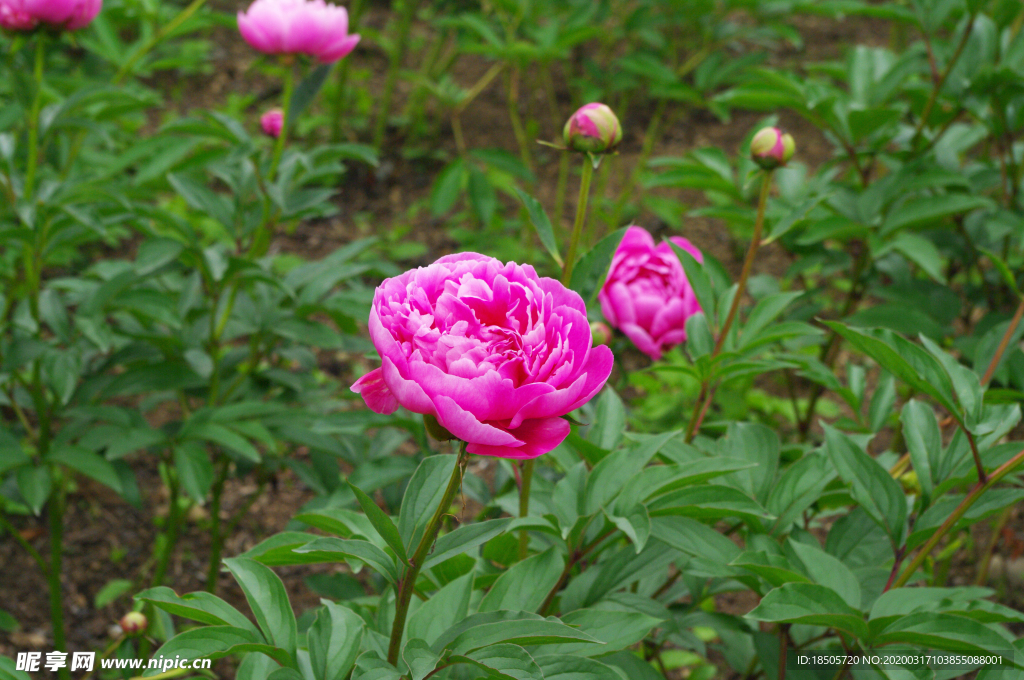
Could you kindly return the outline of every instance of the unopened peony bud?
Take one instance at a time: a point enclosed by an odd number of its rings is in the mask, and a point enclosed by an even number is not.
[[[785,165],[792,157],[795,151],[795,142],[792,136],[774,127],[760,129],[751,140],[751,157],[762,169],[772,170]]]
[[[611,337],[611,328],[606,323],[597,321],[590,324],[594,345],[604,345],[608,343]]]
[[[430,414],[424,414],[424,421],[425,427],[429,435],[438,441],[451,441],[457,438],[454,435],[440,424],[436,417]]]
[[[133,611],[123,616],[119,622],[121,628],[125,635],[130,636],[138,635],[145,631],[148,625],[147,617],[140,612]]]
[[[591,103],[583,106],[574,113],[564,126],[563,137],[566,147],[572,151],[595,154],[611,152],[622,139],[622,128],[616,116],[607,105],[599,103]]]
[[[280,136],[283,127],[284,119],[283,110],[276,108],[268,111],[259,119],[264,133],[271,137],[276,138]]]

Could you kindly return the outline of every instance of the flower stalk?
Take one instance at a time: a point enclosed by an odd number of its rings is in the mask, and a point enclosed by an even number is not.
[[[38,137],[42,93],[45,52],[45,35],[41,33],[37,36],[34,63],[33,77],[36,88],[29,116],[28,127],[28,156],[23,195],[26,200],[31,201],[33,196],[38,163],[38,154],[39,150]]]
[[[460,488],[468,461],[467,443],[463,441],[460,445],[457,462],[441,501],[425,530],[422,539],[411,557],[403,575],[398,583],[396,601],[396,611],[388,651],[388,662],[393,665],[397,663],[401,649],[402,640],[409,607],[419,572],[434,543],[442,522]]]

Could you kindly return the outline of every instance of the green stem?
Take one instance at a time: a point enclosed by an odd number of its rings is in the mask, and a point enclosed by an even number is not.
[[[668,99],[662,99],[659,103],[646,130],[641,153],[630,173],[627,180],[622,187],[613,209],[613,226],[619,224],[620,216],[628,201],[633,189],[637,185],[639,178],[653,151],[661,130],[661,123]]]
[[[522,476],[519,503],[519,517],[527,517],[529,513],[529,506],[530,494],[535,463],[535,459],[527,459],[522,466]],[[527,528],[520,531],[519,540],[519,559],[522,560],[526,558],[528,553],[529,534]]]
[[[764,220],[764,216],[771,185],[772,171],[767,171],[763,178],[758,204],[753,237],[744,262],[740,278],[725,321],[721,327],[711,356],[712,360],[719,355],[738,312],[739,305],[743,295],[762,236]],[[701,385],[701,390],[686,432],[686,441],[690,442],[699,430],[701,424],[714,397],[715,388],[706,381]]]
[[[291,103],[294,86],[294,70],[290,60],[286,59],[285,65],[286,69],[284,80],[282,103],[283,118],[281,132],[276,141],[270,167],[267,176],[268,181],[272,182],[276,180],[276,175],[286,143],[291,122]]]
[[[894,588],[902,587],[918,569],[945,534],[949,532],[970,508],[986,491],[1008,474],[1024,460],[1024,449],[994,471],[988,476],[987,481],[978,483],[975,487],[963,500],[940,527],[926,543],[911,562],[893,584]]]
[[[48,564],[39,552],[24,538],[13,524],[7,519],[5,515],[0,514],[0,527],[7,531],[14,541],[18,543],[33,559],[37,564],[45,575],[48,574]]]
[[[163,585],[163,581],[176,545],[180,529],[181,517],[179,506],[179,487],[175,473],[174,465],[167,465],[169,507],[166,529],[164,533],[164,544],[151,581],[150,587],[157,587]]]
[[[331,113],[332,119],[332,128],[331,139],[333,143],[341,142],[342,122],[347,112],[348,91],[347,86],[350,67],[350,60],[345,58],[339,68],[337,83],[337,89],[333,100]],[[357,28],[362,12],[363,0],[354,0],[349,7],[349,34],[358,32]]]
[[[186,7],[169,22],[158,31],[143,45],[133,53],[118,71],[114,79],[114,84],[120,84],[131,72],[140,59],[146,55],[169,35],[178,28],[201,8],[207,0],[194,0],[191,4]]]
[[[36,88],[29,117],[28,142],[28,158],[23,195],[26,200],[32,200],[38,163],[38,134],[43,78],[43,72],[45,53],[45,40],[44,35],[41,31],[37,36],[33,76]]]
[[[567,286],[571,283],[571,278],[581,234],[585,223],[591,183],[594,169],[593,163],[588,155],[584,155],[581,178],[579,197],[576,210],[576,214],[568,252],[563,269],[562,283]]]
[[[388,651],[388,662],[393,665],[397,663],[401,648],[401,644],[409,606],[419,572],[422,565],[432,548],[443,519],[448,512],[461,485],[463,476],[468,461],[467,442],[461,442],[456,465],[440,503],[424,532],[423,536],[406,569],[398,585],[395,616]]]
[[[419,0],[403,0],[400,12],[398,32],[395,38],[384,90],[377,113],[376,126],[374,137],[374,146],[379,152],[383,144],[387,129],[387,123],[400,68],[405,60],[412,23],[419,5]]]
[[[68,652],[63,611],[63,602],[61,581],[64,502],[63,480],[59,480],[48,502],[48,514],[50,534],[50,555],[48,577],[51,618],[55,650]],[[66,666],[59,669],[59,677],[63,680],[70,680],[70,672]]]
[[[915,141],[921,135],[933,108],[942,89],[951,72],[962,54],[965,48],[973,28],[976,15],[973,13],[968,16],[968,21],[965,27],[963,36],[956,50],[947,64],[931,93],[922,112],[919,122],[915,130],[914,137]]]
[[[519,73],[518,67],[513,67],[508,72],[507,91],[508,89],[507,102],[508,114],[519,149],[521,162],[532,174],[533,170],[532,156],[529,141],[519,113],[518,91]]]
[[[206,590],[210,593],[216,593],[217,584],[220,571],[220,561],[223,545],[223,537],[220,518],[221,501],[229,466],[229,462],[226,457],[222,457],[218,474],[212,489],[212,500],[210,509],[211,527],[211,549],[208,567],[207,584]]]
[[[713,351],[712,357],[717,356],[721,351],[736,316],[752,267],[753,262],[760,244],[764,221],[764,216],[771,185],[772,171],[767,171],[763,178],[759,199],[753,237],[744,262],[736,293],[733,298],[727,317],[719,332]]]

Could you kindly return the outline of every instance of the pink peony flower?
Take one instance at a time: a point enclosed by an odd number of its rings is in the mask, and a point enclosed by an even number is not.
[[[10,30],[21,31],[33,30],[41,23],[53,28],[68,30],[77,30],[90,24],[102,8],[102,0],[0,0],[0,27]]]
[[[657,245],[646,229],[632,225],[627,231],[612,260],[608,277],[598,296],[604,315],[611,325],[621,330],[642,351],[655,360],[659,360],[664,352],[686,340],[685,326],[687,319],[702,310],[698,302],[675,252],[668,243],[663,242]],[[689,252],[699,261],[703,261],[701,252],[683,237],[670,237],[672,242]]]
[[[245,13],[239,12],[237,16],[238,28],[244,39],[254,48],[268,54],[305,54],[316,58],[323,63],[331,63],[344,57],[352,51],[361,38],[358,34],[348,35],[348,15],[345,8],[327,4],[322,0],[255,0]]]
[[[613,365],[612,352],[605,346],[594,347],[582,297],[552,279],[539,277],[532,266],[501,261],[471,252],[444,256],[432,264],[384,281],[376,290],[369,319],[370,336],[382,359],[382,366],[359,379],[350,389],[361,394],[372,411],[385,414],[394,412],[400,405],[416,413],[434,416],[442,427],[468,444],[467,452],[513,459],[535,458],[555,448],[570,432],[570,422],[560,417],[585,404],[604,386]]]
[[[283,128],[284,118],[283,111],[279,108],[275,108],[268,111],[261,116],[260,121],[263,132],[269,136],[275,138],[279,137]]]

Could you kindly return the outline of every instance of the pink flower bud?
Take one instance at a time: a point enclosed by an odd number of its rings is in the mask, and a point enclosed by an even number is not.
[[[348,14],[345,8],[326,3],[322,0],[255,0],[245,13],[239,12],[237,16],[238,28],[244,39],[255,49],[268,54],[304,54],[314,57],[323,63],[332,63],[348,55],[360,40],[360,35],[348,33]]]
[[[278,138],[282,131],[284,120],[284,115],[282,109],[275,108],[268,111],[261,116],[260,121],[263,132],[269,136],[274,138]]]
[[[795,142],[792,136],[774,127],[766,127],[757,132],[752,139],[750,147],[751,157],[762,169],[772,170],[785,165],[792,157],[795,151]]]
[[[606,323],[597,321],[591,323],[590,326],[594,345],[606,345],[610,340],[612,333],[611,329]]]
[[[119,621],[119,625],[126,636],[135,636],[140,634],[145,631],[148,625],[147,617],[140,612],[133,611],[123,616]]]
[[[16,31],[29,31],[42,24],[54,29],[63,30],[77,30],[90,24],[99,12],[102,5],[102,0],[0,0],[0,27]]]
[[[603,103],[589,103],[577,110],[566,123],[563,130],[563,139],[567,148],[575,152],[596,154],[610,152],[622,139],[621,125],[612,110]]]

